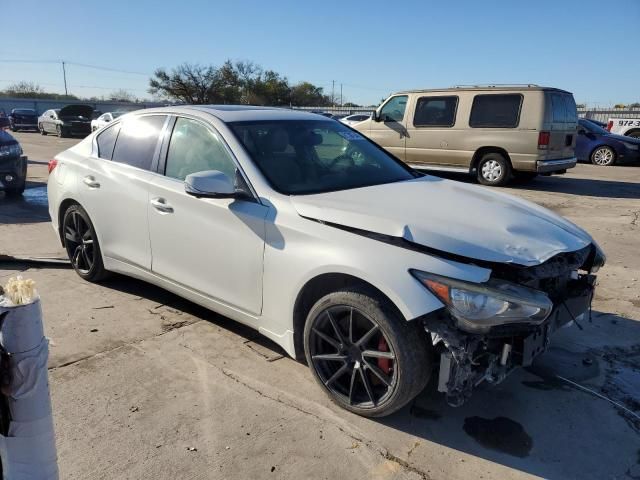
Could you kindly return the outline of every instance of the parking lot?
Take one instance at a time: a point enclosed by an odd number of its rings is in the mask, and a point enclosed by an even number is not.
[[[541,177],[530,183],[501,190],[531,200],[568,218],[592,234],[607,254],[608,264],[601,270],[591,320],[563,330],[533,368],[516,372],[499,386],[482,386],[462,408],[450,408],[431,386],[409,406],[389,417],[376,421],[355,416],[332,404],[312,379],[311,372],[257,333],[163,290],[129,278],[116,277],[99,285],[83,282],[63,260],[66,256],[51,228],[47,209],[46,186],[48,159],[79,141],[24,132],[15,134],[29,158],[29,180],[23,200],[9,200],[0,192],[0,284],[16,273],[35,279],[42,300],[50,349],[50,376],[61,478],[77,479],[112,478],[295,478],[421,478],[425,479],[512,478],[640,478],[640,263],[640,165],[605,167],[579,165],[565,176]],[[449,177],[469,183],[468,177]]]

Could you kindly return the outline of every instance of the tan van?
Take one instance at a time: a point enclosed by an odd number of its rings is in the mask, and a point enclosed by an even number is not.
[[[514,178],[530,179],[539,174],[562,173],[576,165],[575,149],[577,120],[576,107],[572,93],[563,90],[532,85],[520,86],[477,86],[400,92],[391,96],[368,119],[352,126],[403,161],[416,168],[461,172],[477,175],[478,181],[486,185],[504,185]]]

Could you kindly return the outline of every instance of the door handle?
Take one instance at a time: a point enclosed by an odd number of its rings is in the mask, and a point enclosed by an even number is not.
[[[95,189],[100,188],[100,183],[96,181],[94,177],[92,176],[87,176],[83,178],[83,183],[90,188]]]
[[[172,207],[168,204],[167,204],[165,199],[157,197],[157,198],[152,199],[150,202],[153,207],[160,212],[165,213],[173,213],[173,207]]]

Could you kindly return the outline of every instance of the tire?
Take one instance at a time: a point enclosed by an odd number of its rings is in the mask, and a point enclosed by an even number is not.
[[[64,245],[72,265],[77,274],[85,280],[92,282],[98,282],[108,277],[109,272],[104,267],[100,248],[95,230],[91,221],[87,213],[81,206],[76,204],[71,206],[65,211],[62,224],[62,232],[64,241]]]
[[[56,125],[56,132],[58,137],[61,138],[66,138],[67,136],[66,131],[60,125]]]
[[[611,147],[604,145],[595,148],[590,156],[591,162],[592,164],[600,166],[610,166],[615,164],[616,160],[616,153]]]
[[[47,134],[46,130],[45,130],[43,125],[40,123],[38,126],[38,128],[40,132],[41,135],[46,136]]]
[[[304,347],[306,359],[316,381],[336,404],[356,414],[368,417],[380,417],[388,415],[402,408],[424,389],[430,378],[432,367],[432,347],[424,330],[418,322],[406,322],[390,302],[372,289],[364,287],[354,287],[331,293],[320,299],[311,309],[307,317],[304,332]]]
[[[510,163],[502,154],[493,152],[483,155],[477,167],[477,178],[479,183],[489,186],[504,186],[512,179],[512,171]]]

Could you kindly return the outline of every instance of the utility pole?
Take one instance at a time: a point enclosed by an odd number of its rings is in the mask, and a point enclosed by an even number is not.
[[[343,86],[341,82],[340,87],[340,106],[342,109],[343,103]]]
[[[332,80],[332,93],[331,98],[332,106],[335,106],[335,93],[334,95],[335,89],[335,80]]]
[[[68,95],[67,83],[66,76],[65,62],[63,61],[62,60],[62,65],[63,75],[65,90],[65,95]]]

